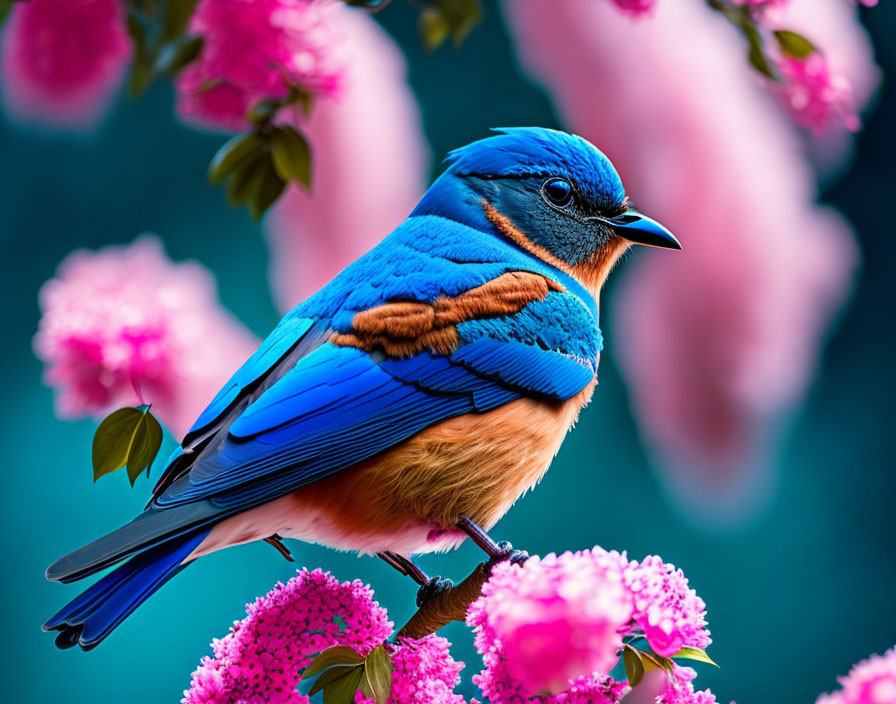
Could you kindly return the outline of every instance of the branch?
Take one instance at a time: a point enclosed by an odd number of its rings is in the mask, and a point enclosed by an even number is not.
[[[485,562],[478,565],[471,574],[458,584],[426,602],[398,632],[397,637],[418,639],[434,633],[452,621],[464,621],[470,605],[480,596],[483,585],[490,575],[493,564]]]

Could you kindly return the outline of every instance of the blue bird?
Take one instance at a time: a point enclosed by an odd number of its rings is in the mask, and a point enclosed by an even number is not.
[[[540,480],[593,390],[602,342],[596,300],[608,273],[631,243],[681,249],[671,232],[631,208],[616,170],[602,153],[581,137],[542,128],[509,128],[448,154],[446,170],[431,186],[409,217],[377,246],[288,313],[204,410],[168,463],[144,512],[121,528],[56,561],[46,570],[49,581],[74,582],[130,558],[63,608],[44,625],[60,647],[93,648],[153,592],[198,557],[232,545],[266,539],[289,556],[280,539],[286,537],[379,556],[420,583],[419,602],[439,592],[448,582],[425,575],[411,560],[411,555],[453,548],[469,537],[493,559],[509,557],[509,544],[496,543],[486,534],[518,498]]]

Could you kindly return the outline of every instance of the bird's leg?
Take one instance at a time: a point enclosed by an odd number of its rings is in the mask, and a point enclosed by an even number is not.
[[[489,556],[490,562],[495,563],[507,559],[516,564],[521,564],[530,556],[525,550],[514,550],[508,541],[495,542],[485,530],[467,517],[462,517],[457,524],[458,528],[468,535],[473,542]]]
[[[445,591],[453,587],[453,581],[440,576],[430,577],[411,560],[399,554],[389,551],[377,552],[377,556],[401,573],[412,578],[420,587],[417,595],[416,602],[418,607]]]
[[[289,550],[282,542],[282,537],[276,533],[264,539],[264,541],[270,544],[283,555],[286,560],[293,563],[294,561]]]

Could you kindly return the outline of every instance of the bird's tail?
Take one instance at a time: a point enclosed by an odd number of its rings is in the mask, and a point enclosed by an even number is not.
[[[101,642],[130,614],[153,593],[188,564],[183,561],[208,534],[209,528],[169,540],[138,554],[100,580],[64,607],[42,626],[45,631],[59,631],[56,640],[57,647],[65,649],[78,645],[84,650],[90,650]]]

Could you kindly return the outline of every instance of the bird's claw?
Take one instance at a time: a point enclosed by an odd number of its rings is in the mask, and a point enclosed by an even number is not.
[[[421,607],[426,603],[434,598],[451,589],[454,585],[452,580],[440,576],[430,577],[427,583],[420,587],[417,594],[416,601],[417,606]]]
[[[491,565],[507,560],[513,564],[522,564],[531,557],[528,552],[524,550],[517,550],[513,549],[512,544],[508,541],[502,541],[496,544],[500,552],[489,561]]]

